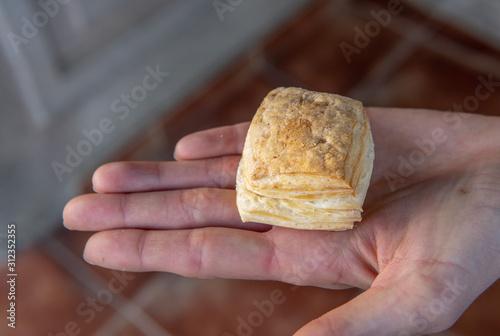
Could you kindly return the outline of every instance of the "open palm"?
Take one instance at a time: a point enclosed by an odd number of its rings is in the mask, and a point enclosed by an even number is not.
[[[176,147],[176,162],[125,162],[108,164],[98,169],[92,179],[97,194],[79,196],[68,203],[64,211],[65,225],[71,229],[100,231],[91,237],[85,249],[85,260],[100,266],[131,271],[166,271],[188,276],[273,280],[335,289],[355,287],[368,289],[351,301],[304,326],[295,336],[350,335],[418,335],[443,330],[452,324],[477,296],[500,277],[500,118],[450,114],[435,111],[369,108],[376,158],[370,187],[364,206],[363,221],[352,230],[341,232],[307,231],[241,222],[236,207],[234,186],[236,171],[249,123],[214,129],[190,135],[181,140]]]

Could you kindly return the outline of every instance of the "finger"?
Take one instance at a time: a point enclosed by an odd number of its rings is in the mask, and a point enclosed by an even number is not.
[[[202,188],[158,192],[123,194],[88,194],[77,197],[68,202],[63,212],[64,224],[69,229],[94,231],[121,228],[177,229],[182,229],[209,226],[224,226],[260,230],[268,229],[268,225],[253,223],[242,223],[236,208],[235,194],[234,190]]]
[[[240,160],[240,156],[225,156],[219,158],[200,160],[176,162],[117,162],[105,164],[97,169],[93,176],[93,187],[96,192],[105,193],[140,192],[204,187],[223,188],[235,188],[236,172]]]
[[[200,159],[230,155],[241,154],[243,147],[247,131],[250,123],[246,122],[230,126],[226,126],[203,131],[191,134],[186,136],[179,141],[176,146],[174,155],[177,160],[189,160]]]
[[[139,272],[150,271],[161,271],[170,272],[190,277],[209,278],[213,277],[234,278],[263,279],[276,277],[272,272],[268,264],[273,247],[269,240],[265,239],[258,233],[250,231],[209,227],[205,228],[192,230],[159,231],[151,230],[115,230],[99,232],[91,237],[85,247],[84,257],[88,262],[108,268]]]
[[[283,228],[275,228],[264,233],[234,229],[210,227],[191,230],[174,230],[168,231],[146,230],[114,230],[97,233],[89,241],[85,249],[85,260],[104,267],[133,271],[165,271],[193,277],[216,277],[246,279],[277,280],[300,285],[309,285],[333,288],[345,288],[362,283],[360,273],[352,265],[357,263],[351,256],[349,249],[344,247],[345,235],[331,232],[331,239],[325,240],[327,233],[316,231],[301,231]],[[323,241],[332,245],[325,248],[320,247]]]
[[[456,282],[456,278],[450,277],[448,281],[436,281],[436,277],[423,276],[414,270],[412,273],[392,274],[390,280],[383,285],[376,284],[366,291],[349,302],[311,322],[299,330],[294,336],[317,336],[344,335],[355,336],[364,335],[377,336],[394,335],[401,336],[420,335],[442,331],[452,325],[470,303],[468,294],[463,283],[459,283],[457,288],[449,288]]]

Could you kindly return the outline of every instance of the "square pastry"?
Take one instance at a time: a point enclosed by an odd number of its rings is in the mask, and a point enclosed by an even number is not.
[[[368,118],[360,102],[349,98],[333,94],[315,92],[297,88],[277,88],[269,93],[257,111],[248,131],[237,175],[237,204],[240,215],[244,222],[257,222],[301,229],[344,230],[352,228],[355,222],[361,220],[362,207],[370,181],[374,157],[374,148]]]

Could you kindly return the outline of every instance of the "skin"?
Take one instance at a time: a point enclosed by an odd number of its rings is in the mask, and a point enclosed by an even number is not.
[[[65,226],[71,229],[97,231],[87,242],[84,257],[90,263],[109,268],[131,271],[167,271],[191,277],[278,280],[296,284],[336,289],[356,287],[367,289],[354,299],[302,327],[294,336],[353,335],[419,335],[441,331],[451,326],[473,301],[500,276],[500,118],[426,110],[367,108],[371,123],[376,157],[370,186],[364,206],[363,221],[352,230],[339,232],[298,230],[240,221],[235,202],[235,177],[248,123],[209,130],[185,136],[176,146],[176,162],[117,162],[101,166],[92,177],[96,194],[77,196],[67,204],[63,214]]]

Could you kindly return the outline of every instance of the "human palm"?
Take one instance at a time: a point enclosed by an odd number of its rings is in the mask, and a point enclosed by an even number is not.
[[[375,146],[374,170],[364,207],[363,220],[352,230],[340,232],[298,230],[240,221],[236,207],[234,186],[236,171],[248,123],[205,131],[187,136],[176,145],[177,162],[149,163],[145,162],[113,163],[99,168],[92,179],[97,194],[79,196],[68,203],[64,211],[65,226],[73,229],[99,231],[90,238],[85,249],[85,260],[101,266],[131,271],[166,271],[188,276],[272,280],[335,289],[356,287],[367,289],[356,298],[303,327],[295,336],[350,335],[418,335],[442,330],[451,325],[477,296],[500,277],[500,147],[499,118],[444,113],[435,111],[369,108],[369,113]]]

